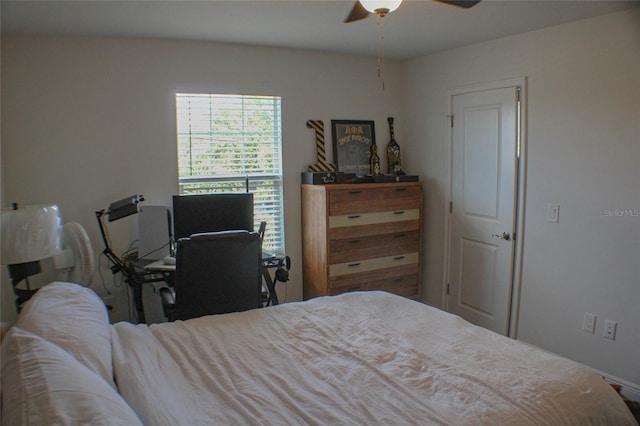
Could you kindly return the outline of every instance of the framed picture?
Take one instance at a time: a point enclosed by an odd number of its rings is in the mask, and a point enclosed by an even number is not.
[[[350,120],[332,120],[332,133],[334,161],[338,170],[347,173],[354,173],[358,176],[362,176],[371,173],[369,161],[371,153],[371,147],[375,142],[375,138],[374,121]]]

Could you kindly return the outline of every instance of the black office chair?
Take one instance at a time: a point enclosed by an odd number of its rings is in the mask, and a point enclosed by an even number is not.
[[[268,306],[270,299],[268,290],[264,283],[261,286],[261,297],[263,306]],[[261,221],[257,232],[258,232],[260,238],[261,244],[261,248],[264,241],[264,238],[266,230],[267,222],[265,221]],[[264,271],[261,272],[264,274]]]
[[[172,292],[168,287],[160,290],[165,315],[169,321],[182,320],[208,315],[242,311],[262,307],[261,242],[259,233],[240,230],[226,231],[196,234],[180,239],[177,244],[175,286]]]

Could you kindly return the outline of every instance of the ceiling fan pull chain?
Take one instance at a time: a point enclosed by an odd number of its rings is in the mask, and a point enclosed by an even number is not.
[[[384,76],[384,40],[383,25],[384,19],[380,16],[377,17],[378,47],[378,65],[377,63],[378,71],[378,78],[381,79],[382,85],[382,90],[385,91]]]

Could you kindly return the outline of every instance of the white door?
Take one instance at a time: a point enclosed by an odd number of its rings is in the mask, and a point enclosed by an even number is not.
[[[471,322],[507,336],[509,328],[515,244],[517,193],[517,135],[518,127],[517,101],[518,91],[515,86],[456,95],[452,97],[453,126],[452,133],[452,159],[449,260],[450,264],[448,310]]]

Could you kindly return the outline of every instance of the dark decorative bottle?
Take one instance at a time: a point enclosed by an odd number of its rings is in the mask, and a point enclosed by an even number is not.
[[[380,162],[379,154],[378,156],[377,150],[377,146],[374,142],[371,147],[370,164],[371,174],[374,175],[380,175],[381,173]]]
[[[403,175],[404,173],[402,169],[400,147],[396,141],[394,135],[394,131],[393,124],[394,120],[393,117],[389,117],[388,120],[390,132],[390,141],[387,147],[388,171],[386,173],[396,175]]]

